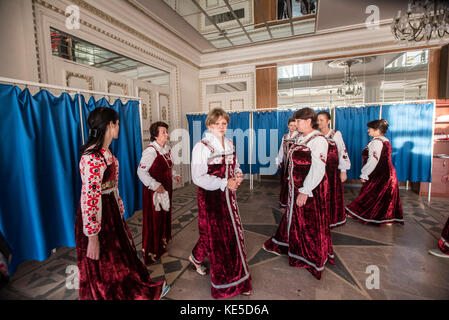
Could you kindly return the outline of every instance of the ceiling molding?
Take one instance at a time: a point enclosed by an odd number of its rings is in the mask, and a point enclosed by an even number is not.
[[[199,69],[199,66],[189,59],[188,59],[169,48],[163,45],[124,23],[115,18],[101,10],[95,7],[83,0],[69,0],[74,4],[87,11],[106,21],[119,28],[133,35],[149,44],[155,48],[160,50],[192,66],[197,69]],[[163,27],[168,30],[164,25]],[[46,3],[42,1],[44,5]]]

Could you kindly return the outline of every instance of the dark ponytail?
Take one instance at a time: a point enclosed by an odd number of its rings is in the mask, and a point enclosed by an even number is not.
[[[118,115],[116,111],[111,108],[105,107],[99,107],[90,112],[87,122],[88,122],[89,131],[88,140],[80,149],[82,155],[87,154],[94,154],[99,152],[103,145],[105,137],[107,127],[111,121],[115,124],[118,119]],[[93,145],[95,146],[91,150],[85,151]]]

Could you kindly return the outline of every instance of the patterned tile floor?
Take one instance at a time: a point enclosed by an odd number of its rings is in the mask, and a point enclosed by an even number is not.
[[[230,300],[268,299],[449,299],[449,259],[442,259],[427,254],[428,249],[435,248],[448,214],[449,198],[434,197],[429,205],[426,197],[420,197],[411,191],[401,190],[405,224],[380,227],[363,225],[348,218],[347,224],[332,230],[336,266],[327,265],[320,281],[316,280],[307,270],[290,267],[286,256],[277,256],[261,249],[265,240],[274,233],[283,213],[276,207],[280,185],[275,181],[256,182],[253,190],[249,191],[249,183],[245,181],[238,193],[238,200],[241,217],[244,225],[247,256],[252,280],[253,292],[250,297],[238,296]],[[198,236],[196,189],[192,184],[174,191],[172,229],[173,239],[169,246],[168,254],[148,267],[151,278],[155,280],[166,279],[173,289],[163,299],[210,299],[210,277],[198,275],[191,267],[187,258]],[[74,274],[70,266],[76,265],[76,249],[61,247],[44,262],[28,261],[22,264],[7,286],[0,290],[0,299],[75,300],[78,296],[77,290],[71,288]],[[141,248],[141,229],[142,215],[140,211],[127,221],[139,253]],[[379,288],[369,289],[369,266],[379,269]],[[356,197],[359,191],[358,187],[345,187],[345,200],[347,204]]]

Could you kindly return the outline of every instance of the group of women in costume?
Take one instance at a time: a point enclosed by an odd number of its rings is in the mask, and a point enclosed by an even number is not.
[[[82,180],[82,193],[75,226],[77,255],[79,271],[79,299],[161,299],[171,288],[163,281],[152,281],[145,266],[154,262],[167,252],[167,245],[171,239],[172,180],[179,184],[181,179],[173,169],[173,162],[168,145],[168,126],[162,122],[153,123],[150,128],[151,143],[143,152],[137,173],[143,185],[142,253],[144,263],[139,259],[132,236],[123,217],[124,209],[118,190],[118,162],[108,148],[112,140],[118,138],[119,124],[118,115],[113,109],[104,107],[93,110],[87,119],[90,128],[88,141],[81,149],[80,171]],[[345,208],[343,201],[343,183],[346,179],[346,171],[350,169],[350,161],[340,132],[329,129],[330,115],[324,111],[317,115],[311,108],[302,108],[288,122],[289,132],[284,138],[276,161],[281,170],[281,185],[280,206],[286,209],[275,234],[264,243],[263,248],[278,255],[287,254],[290,266],[307,269],[319,280],[326,262],[335,263],[330,229],[346,223],[346,214],[363,223],[381,225],[389,223],[404,223],[395,170],[391,161],[391,145],[385,135],[388,125],[385,120],[376,120],[368,123],[368,133],[373,139],[363,151],[362,188],[357,199]],[[193,148],[191,166],[192,180],[197,187],[199,237],[189,257],[193,267],[200,275],[206,275],[209,271],[204,262],[207,257],[210,263],[211,296],[218,299],[251,294],[251,278],[247,264],[244,236],[236,195],[243,178],[232,140],[225,137],[230,118],[223,109],[212,109],[206,120],[207,133]],[[440,241],[447,250],[448,243]]]

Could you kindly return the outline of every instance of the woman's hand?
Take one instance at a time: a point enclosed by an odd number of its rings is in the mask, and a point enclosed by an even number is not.
[[[299,193],[299,194],[296,200],[296,203],[298,207],[303,207],[305,204],[308,198],[308,195],[307,194]]]
[[[181,184],[181,177],[179,176],[175,176],[174,178],[177,185]]]
[[[165,192],[166,191],[162,185],[162,183],[156,190],[157,193],[161,193],[161,194]]]
[[[238,172],[237,174],[236,172],[235,179],[237,183],[237,186],[241,186],[240,185],[243,181],[244,180],[243,175],[241,172]]]
[[[236,179],[237,178],[230,178],[229,180],[228,178],[227,184],[227,188],[232,191],[236,191],[238,188],[238,183]]]
[[[360,179],[362,183],[364,183],[368,181],[364,179]]]
[[[94,260],[99,260],[100,251],[100,247],[98,237],[98,235],[96,235],[88,238],[88,243],[86,256],[91,259]]]
[[[340,171],[340,178],[342,183],[344,183],[347,179],[347,175],[346,171],[342,171],[341,173]]]

